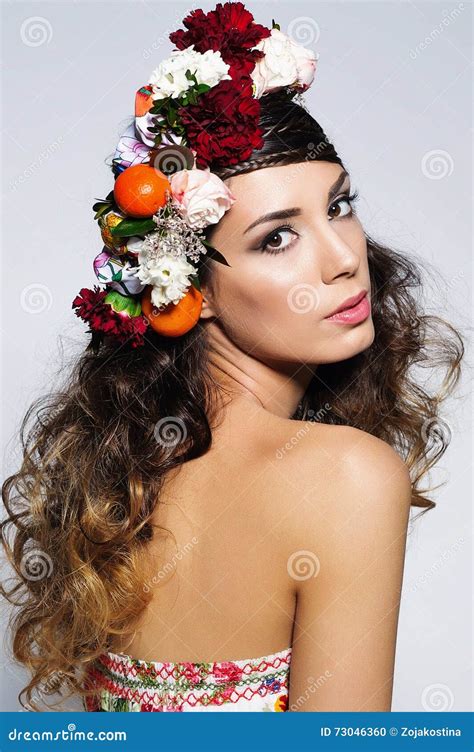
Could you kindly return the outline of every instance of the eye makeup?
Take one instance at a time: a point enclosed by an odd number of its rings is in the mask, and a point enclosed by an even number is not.
[[[276,227],[266,234],[254,250],[256,250],[274,255],[281,253],[293,246],[299,236],[294,225],[289,222]],[[331,217],[329,221],[340,220],[350,218],[356,213],[354,209],[353,204],[359,199],[359,192],[356,190],[349,194],[347,192],[332,202],[328,211],[344,202],[348,203],[350,207],[350,211],[340,216]],[[279,245],[271,246],[271,242],[280,235],[284,233],[293,234],[293,239],[288,241],[285,245]]]
[[[296,239],[299,235],[296,231],[294,225],[287,223],[276,228],[266,235],[262,242],[260,244],[257,250],[267,253],[274,254],[282,253],[283,251],[292,246]],[[282,233],[292,233],[294,237],[292,241],[283,246],[272,248],[269,244],[276,236],[284,234]]]
[[[356,212],[353,205],[357,202],[359,198],[359,194],[358,190],[354,190],[352,193],[348,194],[347,192],[337,199],[330,204],[329,210],[336,206],[345,200],[350,206],[350,211],[342,216],[330,218],[331,222],[334,218],[339,219],[349,218],[353,216]]]

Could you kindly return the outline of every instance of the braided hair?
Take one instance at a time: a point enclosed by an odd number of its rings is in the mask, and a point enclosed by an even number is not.
[[[211,171],[215,173],[223,180],[258,169],[274,166],[316,160],[343,164],[333,145],[329,140],[320,125],[309,112],[301,94],[290,94],[284,90],[279,90],[261,97],[260,102],[261,111],[259,124],[263,132],[264,145],[261,149],[253,151],[247,160],[222,168],[211,164]]]

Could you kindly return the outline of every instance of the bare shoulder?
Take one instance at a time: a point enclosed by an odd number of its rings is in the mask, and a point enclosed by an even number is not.
[[[306,421],[288,421],[286,428],[283,432],[284,442],[281,438],[277,456],[284,460],[285,474],[292,478],[295,495],[295,501],[305,499],[312,503],[311,510],[318,504],[320,513],[330,517],[330,522],[336,525],[345,521],[348,514],[353,514],[356,506],[364,506],[368,513],[371,504],[385,505],[397,508],[403,517],[410,503],[412,485],[407,465],[397,451],[385,441],[354,427],[323,424]],[[307,525],[315,516],[310,512],[310,520],[305,519],[304,509],[300,509],[300,515],[295,519],[296,533],[300,524],[303,530],[308,530]]]
[[[395,450],[385,442],[356,428],[311,424],[304,436],[287,454],[286,468],[294,479],[293,514],[287,518],[286,555],[287,571],[297,597],[293,645],[290,710],[365,711],[390,710],[397,624],[411,496],[411,482],[407,466]]]
[[[370,535],[370,531],[385,526],[388,532],[397,528],[403,530],[407,523],[412,497],[412,483],[407,465],[397,451],[385,441],[354,427],[325,424],[308,421],[286,420],[277,425],[272,440],[274,458],[272,464],[279,472],[274,473],[275,482],[272,486],[274,510],[281,509],[285,516],[285,542],[292,548],[303,546],[305,541],[326,543],[333,529],[346,530],[348,536],[354,541],[354,526],[359,524],[362,535]],[[289,505],[294,512],[290,515],[286,515]]]

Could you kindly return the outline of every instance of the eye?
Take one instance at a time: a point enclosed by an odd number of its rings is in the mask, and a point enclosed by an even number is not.
[[[341,206],[341,205],[345,205],[341,212],[333,215],[330,219],[334,219],[335,218],[339,219],[352,216],[355,212],[354,207],[351,205],[359,199],[359,195],[358,191],[355,191],[351,194],[345,194],[335,201],[329,208],[329,214],[334,209],[338,210]]]
[[[292,225],[286,225],[277,228],[267,235],[263,240],[259,247],[262,252],[273,254],[281,253],[292,245],[297,235]]]

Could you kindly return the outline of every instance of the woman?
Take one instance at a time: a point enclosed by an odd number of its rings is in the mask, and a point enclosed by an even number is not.
[[[25,700],[68,689],[82,695],[87,710],[176,711],[203,710],[390,711],[396,638],[410,506],[426,511],[436,505],[420,488],[421,478],[446,449],[446,437],[435,446],[427,427],[437,420],[441,403],[457,383],[464,345],[453,326],[422,311],[416,298],[422,275],[416,263],[369,238],[358,219],[349,175],[334,148],[300,98],[313,76],[317,60],[274,28],[260,27],[241,3],[227,3],[206,14],[194,10],[170,38],[179,50],[137,94],[134,128],[122,139],[113,162],[115,192],[94,206],[106,246],[93,265],[106,291],[82,291],[72,304],[92,331],[92,339],[61,391],[30,407],[21,432],[25,450],[22,467],[2,484],[8,514],[2,528],[4,545],[19,579],[7,596],[18,605],[12,627],[14,657],[32,672]],[[431,360],[445,375],[443,393],[432,393],[413,376],[413,367]],[[170,257],[177,241],[193,243],[181,221],[198,234],[207,252]],[[212,45],[212,74],[203,84],[197,55],[207,55]],[[171,236],[166,264],[153,253]],[[131,232],[113,235],[115,226],[131,220]],[[187,54],[179,82],[175,67]],[[170,170],[169,157],[184,161]]]

